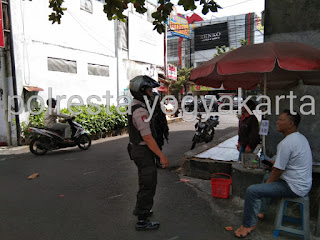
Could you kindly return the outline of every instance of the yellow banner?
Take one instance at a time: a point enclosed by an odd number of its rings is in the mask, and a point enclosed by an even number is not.
[[[189,26],[188,22],[186,18],[177,14],[178,15],[170,13],[170,29],[173,30],[173,33],[171,34],[186,38],[189,38]]]

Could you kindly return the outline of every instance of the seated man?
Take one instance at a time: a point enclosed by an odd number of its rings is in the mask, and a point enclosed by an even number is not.
[[[303,197],[307,195],[311,188],[312,182],[312,154],[308,140],[301,134],[297,130],[300,120],[300,115],[297,113],[296,115],[292,115],[289,110],[284,110],[277,122],[277,131],[281,132],[286,137],[277,145],[277,153],[275,163],[269,178],[265,184],[256,184],[249,187],[246,192],[243,219],[243,225],[234,232],[237,237],[245,237],[256,228],[256,225],[259,211],[261,208],[261,203],[263,198],[280,198],[284,197],[291,198]]]
[[[67,119],[71,119],[75,117],[64,114],[60,113],[58,114],[55,108],[56,106],[56,101],[53,97],[51,100],[51,109],[50,108],[49,106],[50,102],[48,98],[47,103],[48,107],[45,113],[44,120],[45,127],[47,127],[55,130],[59,130],[64,132],[64,137],[66,142],[73,142],[69,139],[71,138],[70,125],[67,123],[58,123],[57,120],[58,116],[59,117]]]

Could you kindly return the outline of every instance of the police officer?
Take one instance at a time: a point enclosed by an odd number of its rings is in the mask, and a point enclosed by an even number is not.
[[[128,146],[128,150],[131,158],[135,163],[138,169],[139,187],[136,204],[133,214],[137,216],[138,220],[135,227],[137,231],[144,230],[154,230],[159,228],[160,223],[156,222],[152,222],[148,219],[152,214],[153,199],[155,194],[157,181],[157,171],[155,163],[155,155],[159,156],[161,164],[164,168],[168,166],[169,162],[159,148],[155,140],[156,138],[156,134],[153,120],[147,121],[149,114],[147,109],[145,100],[143,96],[147,96],[148,102],[152,95],[152,88],[159,86],[159,83],[144,74],[143,76],[137,76],[130,81],[130,91],[134,99],[131,105],[131,115],[128,115],[129,138],[130,142]]]

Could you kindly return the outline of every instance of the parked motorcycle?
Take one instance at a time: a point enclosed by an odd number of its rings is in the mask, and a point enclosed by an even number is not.
[[[29,145],[29,148],[32,153],[36,155],[44,155],[48,151],[54,150],[62,148],[78,146],[81,150],[87,150],[91,145],[91,139],[88,132],[86,132],[80,124],[71,119],[67,119],[68,122],[71,128],[72,133],[71,136],[72,142],[65,142],[65,139],[62,137],[63,133],[62,131],[55,130],[47,128],[39,128],[31,127],[30,130],[33,134],[32,139]]]
[[[187,112],[191,112],[194,111],[195,107],[194,105],[194,101],[189,101],[185,103],[185,109]],[[205,112],[205,109],[203,104],[201,100],[198,100],[197,103],[197,111],[200,112]],[[218,110],[218,102],[216,102],[218,101],[214,102],[211,109],[210,110],[210,111],[214,111],[217,112]],[[210,104],[210,102],[207,102],[205,103],[207,108],[209,108]]]
[[[196,144],[199,143],[205,142],[207,143],[213,140],[215,129],[214,129],[219,123],[219,116],[210,116],[210,117],[207,121],[203,122],[201,120],[201,114],[198,114],[198,118],[197,116],[198,121],[195,125],[195,134],[192,140],[192,143],[191,150],[194,149]]]

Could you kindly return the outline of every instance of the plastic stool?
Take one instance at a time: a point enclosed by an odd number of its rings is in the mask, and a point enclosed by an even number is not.
[[[283,231],[303,236],[305,240],[309,240],[310,238],[309,212],[309,198],[310,197],[307,196],[300,198],[282,198],[280,204],[277,214],[276,213],[275,229],[273,233],[274,238],[279,236],[279,231]],[[285,211],[288,202],[295,202],[299,203],[301,214],[301,219],[298,219],[285,216]],[[284,220],[287,221],[292,222],[301,223],[301,230],[283,226],[282,224]]]

